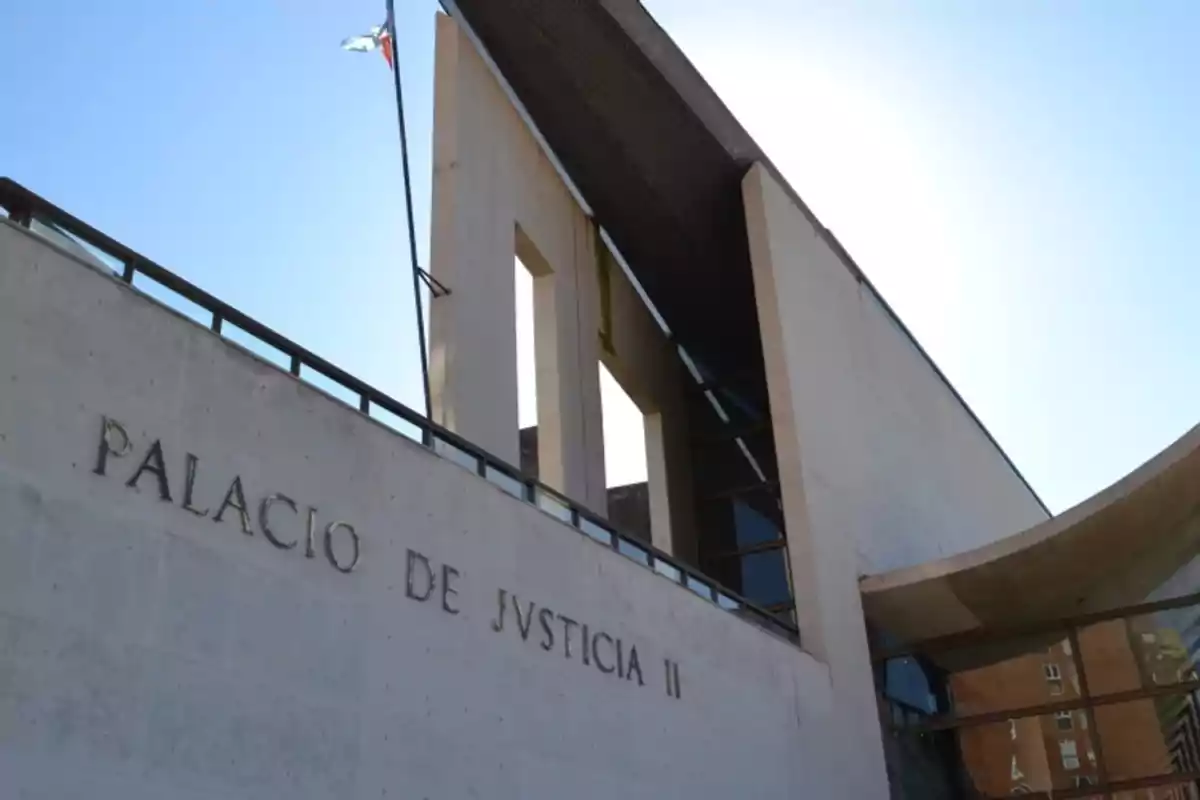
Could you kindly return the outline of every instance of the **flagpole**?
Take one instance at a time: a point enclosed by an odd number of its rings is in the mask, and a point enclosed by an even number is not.
[[[392,48],[391,66],[393,75],[399,130],[411,268],[419,344],[426,418],[432,423],[432,405],[424,320],[420,287],[421,283],[417,251],[407,139],[401,79],[399,65],[399,51],[395,25],[394,0],[386,0],[386,25]],[[427,446],[430,442],[430,430],[422,431],[422,439]]]

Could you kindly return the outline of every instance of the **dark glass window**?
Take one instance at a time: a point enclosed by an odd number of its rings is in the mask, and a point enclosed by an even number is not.
[[[935,689],[936,677],[932,676],[922,663],[912,656],[905,656],[889,660],[886,664],[884,692],[889,699],[896,700],[917,711],[929,714],[935,713],[939,710]]]
[[[876,677],[885,707],[889,769],[901,798],[964,797],[1010,797],[1018,793],[1125,798],[1200,798],[1200,692],[1195,689],[1197,632],[1200,606],[1185,597],[1178,605],[1129,607],[1125,613],[1061,621],[1062,627],[1019,635],[969,636],[958,646],[945,642],[916,645],[916,653],[876,661]],[[951,794],[937,794],[923,783],[940,771]]]
[[[768,606],[791,601],[786,562],[786,550],[779,549],[745,555],[740,558],[742,593],[746,598],[762,606]]]
[[[736,546],[739,550],[752,546],[778,540],[782,538],[779,529],[766,517],[742,502],[737,501],[733,502]]]

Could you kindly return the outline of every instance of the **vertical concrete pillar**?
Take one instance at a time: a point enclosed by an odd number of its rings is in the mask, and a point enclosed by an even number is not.
[[[603,435],[598,373],[599,357],[596,332],[595,289],[589,277],[594,271],[594,251],[589,244],[587,221],[580,212],[567,222],[568,229],[558,250],[559,258],[552,264],[520,223],[516,233],[517,255],[534,276],[534,321],[537,386],[539,472],[541,480],[600,514],[606,514]]]
[[[433,157],[433,197],[430,272],[452,292],[430,302],[430,373],[434,420],[510,463],[519,463],[513,257],[515,251],[512,192],[496,163],[506,139],[495,135],[494,81],[452,19],[438,15],[436,35]]]
[[[677,381],[672,388],[665,392],[658,409],[645,415],[645,435],[652,541],[657,548],[695,565],[697,553],[691,461],[684,406]]]
[[[431,386],[435,420],[513,464],[519,463],[513,260],[516,255],[534,276],[534,328],[537,383],[539,478],[602,516],[607,513],[602,414],[598,372],[601,356],[600,268],[611,276],[607,364],[647,418],[646,444],[650,474],[652,534],[657,546],[685,557],[694,556],[693,505],[681,368],[673,349],[617,266],[598,261],[607,257],[591,220],[579,208],[481,58],[453,20],[439,14],[436,39],[431,272],[453,292],[433,301],[431,309]]]
[[[828,665],[835,705],[829,736],[835,737],[842,788],[839,797],[888,798],[888,782],[869,651],[859,588],[856,540],[862,525],[858,514],[869,498],[863,490],[862,435],[853,371],[862,368],[857,283],[803,212],[761,164],[754,165],[743,181],[743,194],[798,618],[804,648]]]
[[[692,482],[690,449],[684,393],[688,376],[672,345],[645,307],[633,286],[609,254],[601,247],[598,274],[603,273],[608,317],[602,325],[607,334],[603,358],[606,367],[644,415],[644,439],[647,464],[652,542],[656,547],[686,560],[695,561],[694,491]]]
[[[602,402],[600,391],[600,308],[597,268],[601,245],[594,222],[579,212],[573,226],[574,273],[578,295],[574,310],[578,334],[576,360],[580,369],[579,431],[585,486],[585,502],[594,510],[607,516],[607,501]]]
[[[591,224],[564,185],[474,47],[450,17],[438,15],[436,45],[431,272],[453,292],[433,301],[431,311],[431,384],[435,420],[513,464],[519,463],[518,395],[515,340],[514,257],[518,257],[534,275],[534,327],[538,398],[539,473],[542,481],[600,514],[606,513],[603,442],[598,374],[596,255]]]
[[[651,542],[654,546],[670,554],[676,554],[673,539],[673,506],[668,486],[671,475],[668,451],[666,444],[666,430],[667,422],[661,412],[654,411],[644,415],[644,442],[647,470]]]

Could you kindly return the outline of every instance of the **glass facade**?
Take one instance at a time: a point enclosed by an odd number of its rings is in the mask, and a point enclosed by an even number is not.
[[[1060,623],[1052,628],[1010,636],[982,636],[927,643],[879,657],[876,664],[894,798],[1103,798],[1115,800],[1200,800],[1200,684],[1195,655],[1200,646],[1200,596],[1164,591],[1165,600]]]
[[[696,501],[694,520],[696,535],[694,567],[789,626],[794,624],[795,616],[791,576],[771,421],[764,403],[756,403],[698,363],[691,362],[691,373],[706,390],[687,393],[693,488]]]
[[[741,550],[765,545],[772,542],[781,541],[783,536],[777,525],[746,503],[741,501],[732,502],[734,521],[734,533],[737,549]]]
[[[702,565],[705,571],[752,602],[788,621],[792,620],[792,593],[785,537],[780,526],[759,510],[749,498],[735,498],[709,504],[706,522],[711,529],[720,530],[721,536],[702,558]],[[759,504],[779,502],[764,492],[754,499]]]
[[[740,557],[741,585],[747,592],[747,597],[765,608],[777,607],[790,604],[791,594],[788,578],[788,566],[786,562],[786,551],[781,548],[772,550],[748,554]]]

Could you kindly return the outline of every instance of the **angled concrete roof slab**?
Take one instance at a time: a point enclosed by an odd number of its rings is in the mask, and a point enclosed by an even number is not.
[[[1099,612],[1142,602],[1200,552],[1200,429],[1198,425],[1123,479],[1057,517],[983,547],[940,560],[863,579],[860,585],[865,612],[870,620],[900,642],[913,642],[992,629],[1033,627],[1062,618]]]

